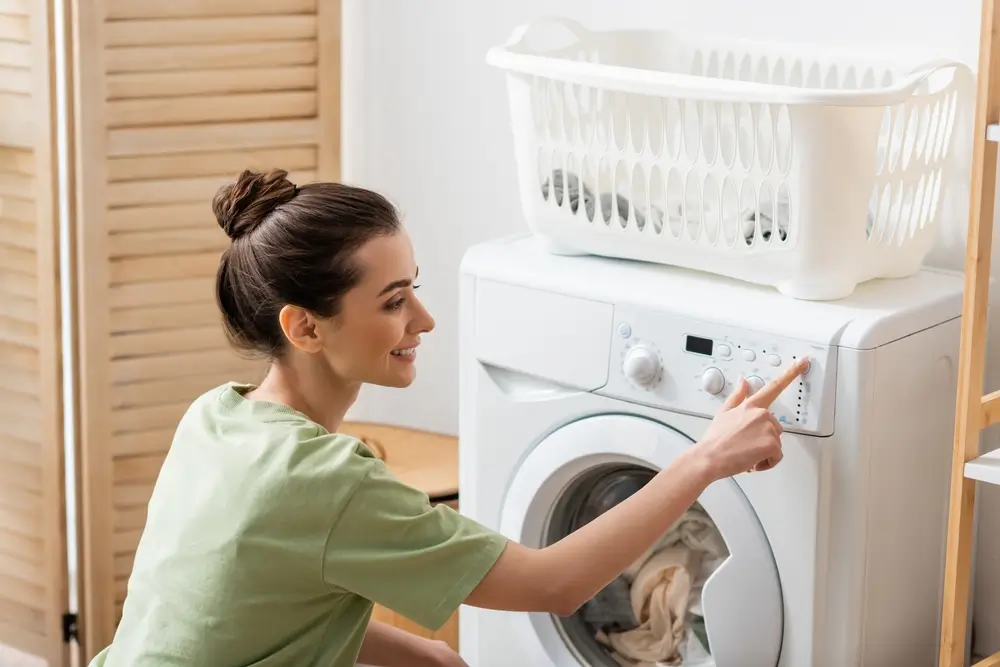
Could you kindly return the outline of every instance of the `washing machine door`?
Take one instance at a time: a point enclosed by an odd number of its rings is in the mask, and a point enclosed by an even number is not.
[[[551,544],[633,493],[658,470],[668,467],[694,441],[666,425],[637,416],[604,415],[585,418],[562,427],[544,438],[526,457],[516,471],[501,508],[501,532],[522,543],[536,548]],[[704,492],[693,510],[704,510],[724,542],[724,553],[701,586],[700,603],[691,595],[693,606],[700,606],[692,622],[702,622],[704,650],[684,652],[684,663],[722,667],[774,667],[779,659],[783,626],[782,597],[776,566],[768,540],[750,502],[733,479],[715,481]],[[516,614],[514,641],[527,642],[533,665],[616,667],[606,635],[599,641],[592,608],[584,619],[586,608],[566,620],[542,613]],[[610,622],[633,607],[619,600],[616,609],[598,610],[599,623]],[[616,580],[619,590],[623,584],[627,601],[630,578]],[[594,602],[608,599],[609,587]]]

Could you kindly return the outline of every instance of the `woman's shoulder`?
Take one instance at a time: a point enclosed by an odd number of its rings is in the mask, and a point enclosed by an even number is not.
[[[293,477],[364,475],[378,459],[366,444],[352,435],[330,432],[304,415],[286,406],[260,401],[246,400],[242,395],[248,386],[231,382],[206,391],[192,403],[178,428],[177,439],[197,443],[202,452],[205,441],[211,441],[245,461],[285,470]]]

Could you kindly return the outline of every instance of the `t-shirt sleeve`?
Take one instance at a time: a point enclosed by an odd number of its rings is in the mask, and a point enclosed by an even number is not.
[[[331,530],[324,552],[324,578],[327,584],[348,590],[398,613],[432,630],[442,626],[495,564],[507,543],[507,539],[444,505],[431,506],[427,495],[396,480],[380,460],[371,465]]]

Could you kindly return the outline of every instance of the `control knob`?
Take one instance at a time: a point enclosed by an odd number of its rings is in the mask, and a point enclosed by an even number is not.
[[[624,374],[628,379],[641,386],[651,386],[657,380],[660,369],[660,363],[657,355],[652,349],[638,345],[629,350],[624,361],[623,368]]]
[[[758,376],[754,375],[747,378],[748,387],[750,394],[754,394],[763,388],[765,384],[764,380]]]
[[[702,379],[702,388],[710,394],[715,395],[720,394],[725,387],[726,380],[722,371],[714,367],[710,367],[703,372]]]

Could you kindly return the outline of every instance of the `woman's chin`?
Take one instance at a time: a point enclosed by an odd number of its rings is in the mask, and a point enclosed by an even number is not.
[[[411,366],[407,369],[397,370],[393,372],[386,373],[381,377],[375,380],[368,383],[391,388],[405,388],[410,386],[416,379],[416,370]]]

